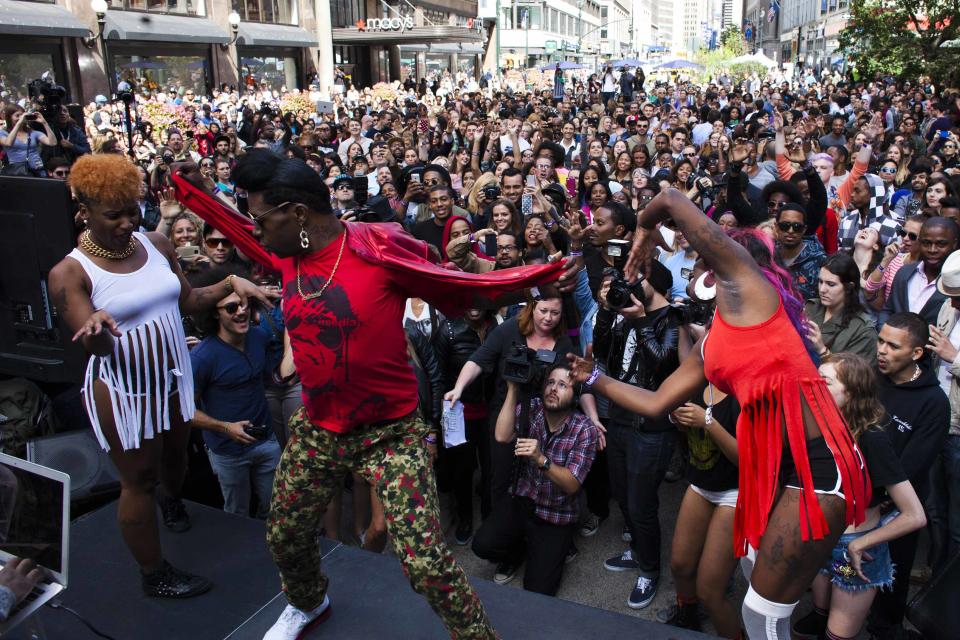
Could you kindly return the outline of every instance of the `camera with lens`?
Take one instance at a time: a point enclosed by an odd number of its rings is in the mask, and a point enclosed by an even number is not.
[[[161,157],[162,163],[169,165],[174,163],[176,157],[172,153],[168,152],[164,152]]]
[[[483,187],[481,191],[488,202],[492,201],[500,197],[501,193],[501,190],[499,186],[494,184]]]
[[[629,241],[616,239],[608,241],[606,248],[607,255],[613,259],[613,266],[605,269],[603,273],[604,277],[613,276],[606,297],[608,306],[612,309],[618,311],[634,305],[631,294],[640,300],[641,304],[645,304],[645,296],[642,286],[645,277],[640,273],[634,283],[627,282],[623,272],[628,258],[631,244]]]
[[[532,349],[521,343],[513,343],[505,357],[502,378],[507,381],[513,382],[530,391],[539,391],[539,387],[548,368],[556,364],[558,357],[557,353],[548,349]]]
[[[389,200],[382,196],[368,198],[368,179],[366,175],[359,174],[351,178],[354,192],[354,200],[358,206],[345,212],[345,214],[353,214],[358,222],[369,223],[375,223],[388,222],[394,219],[395,215],[389,204]]]
[[[28,85],[28,96],[38,107],[37,109],[47,121],[52,121],[59,115],[61,106],[67,94],[65,88],[54,83],[46,72],[41,77],[33,80]]]
[[[689,301],[675,306],[680,312],[683,324],[707,325],[713,312],[713,305],[709,303]]]

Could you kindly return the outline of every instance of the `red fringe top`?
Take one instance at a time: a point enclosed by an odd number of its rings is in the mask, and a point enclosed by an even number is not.
[[[779,472],[785,432],[801,485],[799,524],[803,540],[822,539],[829,530],[815,494],[807,452],[802,403],[809,407],[839,468],[846,505],[846,525],[862,523],[870,497],[870,485],[865,466],[842,416],[781,302],[776,313],[762,324],[746,327],[731,326],[717,313],[704,346],[705,375],[718,389],[736,397],[742,408],[736,431],[739,459],[739,495],[735,514],[734,543],[737,557],[745,555],[747,543],[758,549],[779,487]]]

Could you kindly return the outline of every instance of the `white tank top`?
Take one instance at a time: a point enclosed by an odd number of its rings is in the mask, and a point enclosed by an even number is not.
[[[109,450],[95,406],[93,388],[95,380],[103,382],[109,391],[117,431],[124,449],[138,449],[143,438],[150,439],[157,433],[170,429],[170,396],[178,392],[181,415],[186,420],[192,419],[195,409],[192,371],[179,308],[180,282],[167,260],[144,234],[135,232],[134,237],[146,248],[147,260],[142,267],[131,273],[112,273],[98,266],[77,248],[67,255],[79,262],[91,281],[91,300],[95,308],[109,312],[123,335],[116,339],[113,354],[104,357],[90,356],[84,383],[85,404],[99,442],[104,449]]]

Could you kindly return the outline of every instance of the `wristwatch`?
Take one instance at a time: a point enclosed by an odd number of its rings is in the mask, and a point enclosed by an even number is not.
[[[541,470],[545,472],[548,471],[552,464],[549,458],[545,456],[544,457],[544,462],[537,467]]]

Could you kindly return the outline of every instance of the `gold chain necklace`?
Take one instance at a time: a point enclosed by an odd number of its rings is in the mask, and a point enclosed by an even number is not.
[[[91,255],[95,257],[112,260],[122,260],[128,258],[136,251],[137,243],[132,235],[126,248],[120,251],[112,251],[104,248],[97,244],[92,238],[89,228],[81,234],[79,243],[82,249]]]
[[[343,237],[337,258],[329,277],[320,290],[314,293],[306,294],[302,291],[301,282],[300,266],[302,260],[297,258],[297,289],[299,294],[303,300],[308,301],[322,296],[327,288],[333,280],[339,266],[343,253],[345,245],[347,233],[345,228],[343,232]]]

